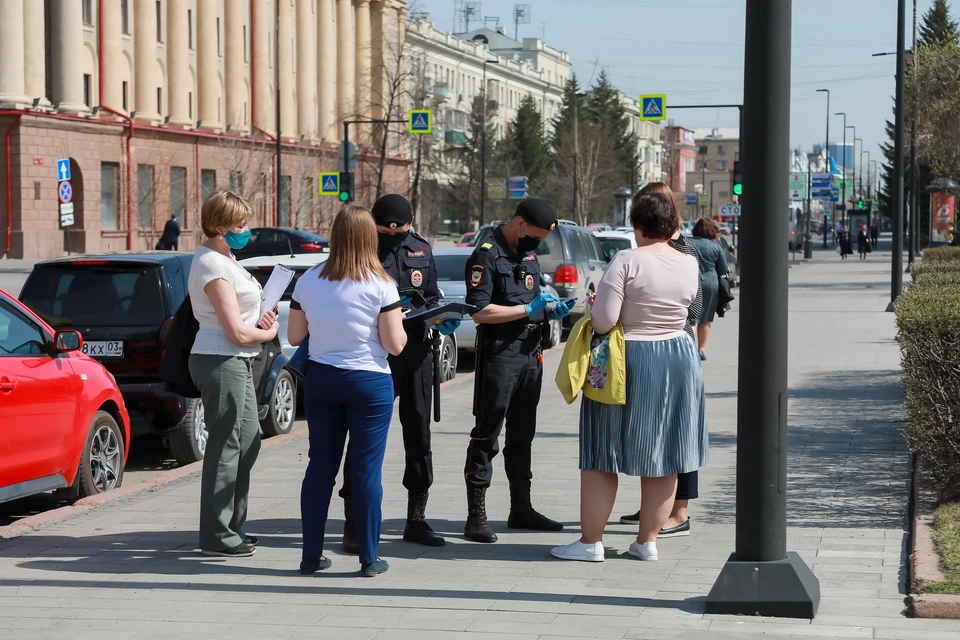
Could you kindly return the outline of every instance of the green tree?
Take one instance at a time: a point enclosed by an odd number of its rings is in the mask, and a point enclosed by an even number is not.
[[[559,114],[554,119],[554,129],[550,141],[552,149],[558,149],[564,137],[574,129],[575,114],[578,121],[582,124],[586,115],[586,105],[576,75],[572,74],[564,88]]]
[[[443,197],[448,211],[457,211],[461,218],[480,220],[480,197],[482,166],[484,160],[483,149],[484,114],[487,104],[484,96],[478,94],[473,101],[465,138],[462,142],[453,140],[447,148],[447,159],[451,161],[455,171]],[[487,174],[489,178],[494,160],[494,142],[496,138],[495,126],[487,116],[486,121],[486,152]]]
[[[627,185],[632,185],[639,161],[637,150],[638,140],[631,130],[630,116],[626,112],[621,100],[621,94],[610,82],[606,72],[602,71],[592,89],[587,101],[586,107],[589,119],[607,132],[618,161],[620,180]]]
[[[934,0],[934,4],[923,17],[923,21],[919,28],[919,45],[954,44],[960,43],[960,34],[957,23],[951,19],[947,0]]]
[[[527,176],[534,192],[538,191],[544,179],[553,166],[549,143],[545,136],[543,119],[535,99],[529,94],[522,99],[515,119],[508,134],[501,145],[502,149],[503,161],[508,167],[511,174]]]

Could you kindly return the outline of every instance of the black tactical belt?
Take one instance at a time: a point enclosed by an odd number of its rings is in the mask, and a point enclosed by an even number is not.
[[[525,340],[540,339],[542,328],[540,324],[504,324],[502,325],[488,325],[483,328],[484,337],[493,339],[504,340]]]

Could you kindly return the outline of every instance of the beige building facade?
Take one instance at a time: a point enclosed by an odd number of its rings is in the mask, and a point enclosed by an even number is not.
[[[318,171],[337,171],[337,147],[343,134],[342,120],[385,116],[389,97],[388,70],[397,66],[406,26],[407,7],[401,0],[0,0],[0,135],[9,153],[0,155],[0,256],[40,258],[63,253],[67,233],[59,226],[57,159],[70,158],[76,222],[69,230],[72,250],[95,251],[151,248],[169,215],[178,214],[184,231],[180,250],[194,247],[200,204],[208,191],[222,187],[233,187],[251,200],[258,215],[253,224],[322,228],[338,204],[317,194]],[[409,188],[409,165],[397,136],[388,141],[386,162],[379,163],[378,129],[367,125],[351,128],[351,139],[358,144],[356,179],[359,201],[377,183],[381,166],[386,187],[402,193]],[[276,176],[276,99],[280,98],[281,176]]]

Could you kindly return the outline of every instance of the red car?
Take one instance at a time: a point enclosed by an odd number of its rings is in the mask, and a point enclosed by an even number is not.
[[[463,247],[470,246],[471,241],[477,233],[471,231],[463,234],[459,241],[455,243],[455,247]]]
[[[15,298],[0,289],[0,502],[57,489],[71,499],[100,493],[120,486],[128,450],[130,422],[121,394],[111,374],[99,362],[81,353],[82,339],[77,331],[56,331]]]

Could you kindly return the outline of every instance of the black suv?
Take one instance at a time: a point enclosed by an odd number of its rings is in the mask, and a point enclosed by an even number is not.
[[[241,249],[232,251],[237,260],[255,257],[279,255],[329,252],[329,238],[305,230],[281,227],[252,228],[248,243]]]
[[[83,336],[83,352],[99,360],[116,379],[131,418],[131,435],[163,434],[178,463],[186,464],[203,459],[207,439],[202,402],[166,391],[158,373],[168,331],[174,314],[187,295],[187,281],[193,255],[168,252],[73,256],[45,261],[36,265],[26,281],[19,299],[56,329],[77,329]],[[253,365],[262,432],[266,437],[289,432],[294,424],[296,388],[293,378],[282,366],[287,362],[278,339],[264,345]]]

